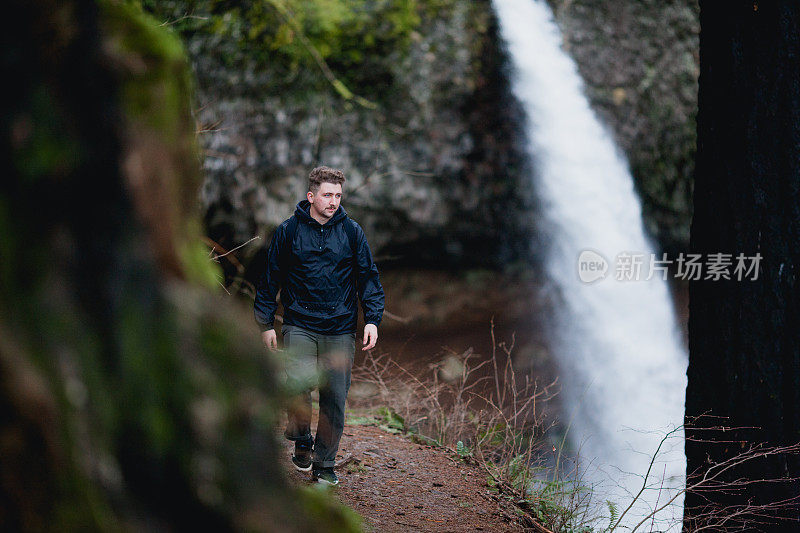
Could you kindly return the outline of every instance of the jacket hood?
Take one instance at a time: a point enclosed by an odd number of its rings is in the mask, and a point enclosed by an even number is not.
[[[310,202],[306,199],[297,203],[296,207],[295,214],[301,222],[313,222],[319,224],[310,214]],[[340,205],[329,221],[325,225],[327,226],[339,223],[348,216],[344,208]]]

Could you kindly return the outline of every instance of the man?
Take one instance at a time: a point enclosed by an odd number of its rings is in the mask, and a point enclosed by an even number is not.
[[[377,329],[384,310],[384,293],[363,230],[346,213],[340,205],[345,178],[342,171],[322,166],[310,172],[307,199],[297,203],[295,214],[276,228],[268,253],[266,274],[257,290],[254,307],[256,320],[261,325],[263,341],[271,352],[279,349],[274,325],[277,292],[280,288],[284,311],[282,331],[284,345],[289,353],[288,378],[297,381],[317,370],[320,376],[319,391],[319,421],[315,440],[311,434],[311,397],[308,388],[290,401],[287,409],[288,421],[285,437],[296,442],[292,463],[301,471],[312,471],[312,478],[321,483],[336,485],[338,480],[333,468],[344,424],[345,401],[350,385],[350,374],[353,362],[358,313],[357,299],[361,300],[365,323],[362,350],[373,349],[378,339]]]

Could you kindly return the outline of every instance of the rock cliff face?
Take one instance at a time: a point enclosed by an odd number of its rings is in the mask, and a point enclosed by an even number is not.
[[[626,155],[642,201],[646,227],[660,242],[665,249],[673,252],[687,250],[692,206],[691,198],[696,138],[697,79],[699,74],[699,8],[696,0],[634,0],[615,2],[599,0],[549,0],[564,36],[564,46],[576,61],[585,83],[592,106],[614,134],[617,143]]]
[[[201,195],[211,237],[227,248],[256,236],[268,236],[272,228],[292,213],[294,204],[305,195],[307,173],[318,163],[343,168],[347,176],[345,207],[366,229],[376,254],[403,263],[451,265],[504,264],[527,256],[532,223],[524,157],[518,132],[521,115],[510,97],[503,73],[504,63],[497,43],[496,24],[489,1],[414,2],[415,18],[404,28],[405,34],[385,48],[367,50],[361,61],[344,65],[340,56],[327,57],[327,66],[357,94],[375,104],[374,108],[343,98],[325,78],[325,70],[313,62],[296,70],[282,68],[278,52],[262,55],[264,46],[232,47],[233,32],[215,34],[207,27],[183,32],[193,58],[199,86],[199,122],[215,129],[203,135],[206,177]],[[254,25],[241,14],[246,29]],[[161,17],[170,17],[161,2]],[[380,24],[379,16],[367,23]]]
[[[536,217],[521,129],[522,113],[508,90],[505,58],[490,2],[406,0],[387,2],[332,2],[327,24],[278,10],[279,3],[242,3],[238,9],[214,0],[143,0],[155,14],[181,32],[190,51],[198,81],[198,119],[202,126],[206,176],[201,195],[209,235],[227,249],[255,236],[268,237],[272,228],[291,213],[295,202],[304,196],[307,172],[319,163],[343,168],[348,177],[344,207],[366,227],[377,256],[403,264],[494,266],[530,260]],[[693,167],[697,64],[697,8],[691,0],[662,3],[651,0],[608,3],[597,0],[551,0],[569,51],[577,60],[593,105],[610,128],[627,157],[642,196],[647,227],[668,249],[682,249],[688,241],[690,178]],[[357,27],[341,12],[363,14]],[[349,90],[369,101],[364,105],[346,95]],[[257,247],[252,246],[242,252],[251,258]]]

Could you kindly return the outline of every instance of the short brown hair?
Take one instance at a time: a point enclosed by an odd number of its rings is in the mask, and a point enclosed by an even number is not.
[[[309,175],[309,191],[316,193],[319,189],[322,183],[343,184],[346,180],[344,174],[341,170],[332,168],[325,166],[322,166],[312,169]]]

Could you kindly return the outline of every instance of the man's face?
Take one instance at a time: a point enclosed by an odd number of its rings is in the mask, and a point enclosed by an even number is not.
[[[320,186],[319,190],[315,193],[309,191],[307,195],[308,200],[311,204],[310,208],[312,216],[315,214],[319,217],[326,221],[331,218],[338,208],[340,204],[342,195],[342,185],[323,182]]]

